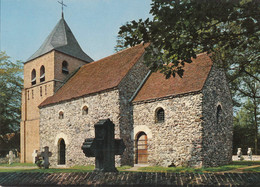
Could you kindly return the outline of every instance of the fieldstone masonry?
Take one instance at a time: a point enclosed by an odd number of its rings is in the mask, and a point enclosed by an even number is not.
[[[126,146],[123,156],[115,156],[116,166],[123,165],[133,165],[134,153],[133,148],[134,148],[130,133],[133,129],[133,109],[129,100],[145,76],[148,70],[142,62],[142,57],[128,73],[117,88],[112,89],[64,102],[44,107],[40,109],[40,146],[48,145],[53,155],[50,159],[51,164],[55,166],[58,162],[58,143],[54,139],[67,139],[68,142],[65,141],[66,147],[66,166],[77,165],[87,165],[95,163],[94,158],[86,158],[81,149],[82,142],[87,138],[94,138],[94,125],[101,119],[109,118],[115,125],[115,138],[122,138]],[[84,106],[88,106],[88,115],[82,115],[82,109]],[[64,118],[60,120],[58,114],[61,110],[64,114]],[[58,137],[60,134],[64,134],[66,138],[62,136]]]
[[[186,94],[166,97],[148,101],[134,103],[134,128],[144,125],[153,132],[153,138],[148,140],[148,163],[151,165],[162,165],[166,167],[170,165],[181,166],[205,167],[222,165],[231,162],[232,156],[232,103],[228,87],[226,82],[224,73],[213,66],[202,90],[202,91]],[[156,109],[162,107],[165,112],[165,120],[162,124],[155,121],[155,115]],[[222,110],[217,119],[217,110],[219,104]],[[132,137],[135,138],[136,134]]]
[[[226,164],[231,161],[232,153],[232,104],[230,95],[224,73],[213,66],[210,72],[202,90],[178,95],[171,95],[161,98],[131,103],[130,99],[148,72],[147,68],[142,64],[142,60],[139,61],[132,68],[117,87],[100,92],[46,106],[40,109],[40,146],[48,145],[53,155],[50,159],[52,165],[57,165],[59,156],[59,142],[63,139],[66,146],[65,152],[66,156],[65,166],[94,164],[94,158],[86,158],[81,150],[82,141],[87,138],[94,138],[94,124],[101,119],[110,118],[115,125],[115,138],[122,138],[126,146],[123,156],[115,156],[116,166],[123,165],[133,165],[135,159],[135,144],[137,133],[142,132],[149,134],[147,142],[148,154],[148,165],[155,165],[170,166],[168,165],[200,167],[215,166]],[[155,112],[159,107],[163,108],[165,113],[165,120],[161,123],[155,122]],[[87,115],[82,115],[82,109],[85,105],[88,109]],[[64,114],[64,118],[60,120],[58,115],[61,110]],[[138,132],[133,131],[138,128]]]

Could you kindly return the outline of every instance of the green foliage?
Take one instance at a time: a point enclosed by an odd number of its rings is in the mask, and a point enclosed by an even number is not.
[[[176,74],[182,77],[183,73],[181,66],[192,62],[192,57],[196,59],[196,54],[202,52],[217,53],[223,56],[227,50],[232,52],[232,56],[244,54],[246,58],[248,53],[255,54],[254,62],[249,60],[236,62],[231,57],[229,60],[229,65],[233,64],[242,72],[249,66],[257,66],[256,62],[260,60],[259,49],[256,45],[259,44],[260,26],[260,1],[254,0],[237,0],[233,1],[225,0],[212,1],[208,0],[198,1],[185,0],[179,1],[175,0],[171,1],[152,0],[150,13],[154,16],[152,20],[147,19],[145,20],[131,21],[120,27],[119,36],[120,45],[125,47],[132,46],[142,42],[149,42],[153,45],[147,48],[145,57],[146,63],[151,70],[155,71],[159,70],[165,74],[167,78]],[[219,63],[226,66],[226,63],[222,64],[220,60],[215,59],[215,63]]]
[[[5,52],[0,52],[0,135],[3,135],[7,133],[14,132],[19,130],[20,114],[21,96],[22,82],[22,63],[18,61],[14,63],[10,61],[10,57],[5,54]]]
[[[254,138],[254,148],[257,152],[258,138],[259,103],[260,95],[260,13],[260,1],[256,0],[220,0],[216,1],[206,0],[199,1],[191,0],[174,0],[170,1],[152,0],[151,8],[150,12],[153,17],[152,21],[148,19],[145,20],[131,21],[120,27],[118,42],[121,48],[135,45],[142,42],[150,44],[144,57],[146,65],[153,71],[159,71],[165,74],[166,79],[177,74],[182,77],[184,73],[183,68],[186,63],[192,63],[192,59],[199,53],[204,52],[210,53],[215,66],[222,68],[225,72],[228,80],[233,98],[234,106],[239,107],[243,105],[245,100],[249,99],[253,104],[253,115],[254,120],[249,125],[253,128],[248,129],[250,136]],[[235,131],[240,130],[246,130],[245,127],[235,126]],[[251,139],[247,139],[248,142],[251,146]]]
[[[260,148],[259,150],[260,144],[260,134],[258,131],[255,131],[255,125],[254,108],[254,104],[249,100],[247,100],[247,101],[240,110],[239,110],[234,118],[234,125],[233,146],[233,154],[236,154],[237,150],[237,148],[242,148],[242,152],[246,155],[249,147],[252,148],[253,154],[255,154],[256,153],[255,148],[255,133],[257,132],[258,138],[257,144],[258,143],[257,149],[258,147],[258,152],[260,152]],[[259,117],[259,112],[258,115]]]

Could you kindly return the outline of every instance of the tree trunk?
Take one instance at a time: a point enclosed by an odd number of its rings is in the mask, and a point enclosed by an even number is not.
[[[255,155],[259,154],[257,153],[258,151],[257,152],[258,146],[258,130],[257,115],[257,105],[256,98],[254,98],[254,111],[255,125],[255,139],[254,137],[255,141],[254,139],[255,145]]]

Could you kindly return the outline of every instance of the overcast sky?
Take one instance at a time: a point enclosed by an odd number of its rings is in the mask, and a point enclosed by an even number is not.
[[[114,53],[114,47],[116,44],[116,37],[120,26],[124,24],[128,21],[149,17],[149,13],[151,0],[64,0],[64,3],[68,6],[64,8],[64,15],[65,19],[72,31],[83,50],[91,57],[95,60],[105,57]],[[13,60],[19,60],[26,61],[40,46],[51,31],[61,18],[61,6],[57,1],[59,0],[0,0],[1,6],[1,10],[0,19],[1,23],[0,32],[0,51],[6,51],[7,55],[11,56]]]

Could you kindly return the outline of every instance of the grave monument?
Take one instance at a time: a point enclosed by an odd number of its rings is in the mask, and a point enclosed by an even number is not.
[[[122,139],[114,139],[114,123],[108,119],[104,119],[106,120],[101,120],[99,121],[94,125],[95,129],[95,138],[91,138],[85,139],[85,141],[83,144],[82,149],[86,157],[95,157],[95,171],[110,172],[116,172],[117,170],[115,167],[115,155],[122,155],[124,151],[125,147],[125,145]]]

